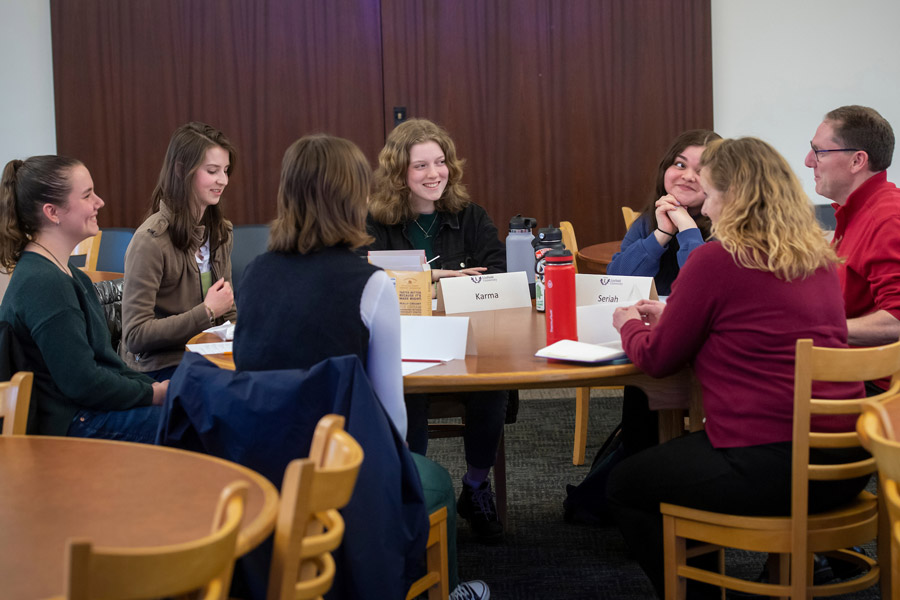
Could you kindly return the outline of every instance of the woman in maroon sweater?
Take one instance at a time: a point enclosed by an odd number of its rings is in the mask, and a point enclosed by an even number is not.
[[[786,161],[767,143],[751,138],[711,142],[701,157],[701,185],[708,196],[701,211],[712,220],[714,240],[695,250],[674,283],[667,304],[645,301],[616,311],[613,319],[628,357],[647,374],[659,377],[672,374],[690,363],[702,388],[706,429],[641,452],[622,462],[611,474],[607,495],[629,547],[663,598],[662,523],[658,503],[667,502],[708,510],[751,515],[789,514],[790,495],[794,357],[796,339],[811,338],[817,346],[846,347],[847,329],[834,255],[815,220],[812,208]],[[815,512],[845,503],[864,487],[868,477],[850,482],[816,482],[810,485],[810,506]],[[862,384],[814,384],[814,394],[821,398],[863,396]],[[853,420],[831,419],[815,421],[820,430],[852,430]],[[843,462],[854,457],[841,449],[824,460]],[[699,597],[710,589],[691,589],[691,597]]]

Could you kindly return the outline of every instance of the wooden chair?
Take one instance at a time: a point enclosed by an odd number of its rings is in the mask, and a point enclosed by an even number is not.
[[[879,517],[885,516],[879,523],[879,532],[880,540],[885,539],[884,544],[879,544],[879,556],[881,564],[886,566],[890,562],[890,577],[885,569],[882,575],[882,598],[900,598],[900,397],[895,393],[886,398],[882,395],[871,399],[864,406],[864,411],[857,424],[857,431],[865,448],[870,451],[875,458],[879,474],[880,506]],[[882,546],[888,546],[886,538],[890,538],[890,561],[887,561],[882,553]],[[894,381],[892,387],[897,386]]]
[[[93,547],[89,541],[69,539],[65,575],[67,600],[120,600],[126,598],[153,598],[175,596],[202,590],[198,597],[205,600],[226,599],[228,595],[235,558],[235,548],[249,487],[246,482],[238,481],[228,485],[222,492],[215,513],[211,535],[198,540],[169,546],[146,548],[113,548]]]
[[[344,532],[344,522],[337,509],[346,505],[350,500],[363,457],[363,450],[350,434],[344,431],[344,417],[337,415],[325,415],[319,422],[315,430],[308,458],[293,460],[286,469],[282,486],[282,497],[274,537],[274,544],[267,596],[268,600],[292,600],[320,598],[331,588],[335,574],[335,562],[330,553],[340,545]]]
[[[430,525],[429,535],[426,547],[426,566],[427,574],[412,584],[405,600],[412,600],[427,591],[429,600],[446,600],[449,595],[447,534],[447,508],[443,507],[429,515]]]
[[[72,252],[71,256],[85,256],[85,263],[81,270],[90,271],[96,271],[102,235],[102,231],[99,231],[96,235],[81,241]]]
[[[575,427],[573,447],[573,465],[584,465],[585,457],[587,429],[588,425],[590,396],[591,392],[591,387],[578,387],[576,391],[576,404]],[[573,252],[573,256],[577,256],[578,248],[573,226],[570,221],[562,221],[560,225],[564,245]],[[597,389],[604,389],[621,390],[622,386],[604,386]],[[576,262],[576,273],[578,272],[577,259]]]
[[[641,212],[636,211],[626,206],[624,206],[621,208],[625,225],[626,232],[631,226],[635,220],[637,220],[641,216]]]
[[[878,379],[887,375],[895,375],[893,394],[900,388],[900,342],[885,347],[848,349],[816,348],[810,339],[797,340],[796,351],[791,497],[791,517],[754,517],[723,514],[662,503],[666,600],[685,598],[687,578],[742,592],[795,599],[854,592],[871,586],[879,581],[881,570],[876,562],[867,556],[843,549],[862,544],[876,538],[878,533],[878,502],[874,495],[864,491],[851,504],[830,511],[809,515],[808,510],[808,486],[810,480],[835,480],[859,477],[875,471],[874,459],[870,458],[852,463],[836,465],[809,464],[809,448],[848,448],[861,445],[855,432],[835,433],[810,432],[811,414],[859,414],[866,399],[824,400],[812,398],[812,381],[842,382]],[[726,547],[770,554],[770,573],[778,583],[758,583],[686,565],[689,557],[718,550],[720,570],[725,566],[722,549]],[[814,587],[812,576],[813,553],[836,556],[865,568],[865,572],[855,579]],[[702,546],[687,549],[687,539],[703,542]]]
[[[1,435],[24,435],[26,432],[33,378],[33,372],[23,372],[15,373],[10,381],[0,383],[0,416],[3,420]]]

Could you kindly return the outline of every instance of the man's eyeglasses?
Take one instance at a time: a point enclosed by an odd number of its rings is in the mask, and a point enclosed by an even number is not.
[[[810,143],[812,151],[814,152],[817,164],[820,160],[820,154],[832,152],[859,151],[861,149],[851,148],[829,149],[818,149]]]

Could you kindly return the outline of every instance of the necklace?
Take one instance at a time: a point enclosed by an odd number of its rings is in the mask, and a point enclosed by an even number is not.
[[[31,240],[31,243],[41,248],[51,256],[56,263],[61,269],[62,271],[71,276],[71,272],[61,263],[51,251],[41,244],[35,240]]]
[[[423,233],[425,238],[427,239],[431,237],[430,233],[434,226],[437,220],[437,215],[435,215],[428,229],[424,229],[418,221],[418,217],[413,221],[419,228]]]

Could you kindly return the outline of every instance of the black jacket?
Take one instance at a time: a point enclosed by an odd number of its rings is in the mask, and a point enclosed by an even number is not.
[[[432,269],[458,270],[463,268],[486,267],[488,273],[499,273],[506,272],[506,252],[504,243],[499,240],[498,231],[485,210],[477,204],[471,203],[457,214],[439,212],[439,227],[434,236],[433,245],[434,252],[439,257],[432,265]],[[375,238],[375,242],[363,250],[414,250],[407,234],[408,222],[395,225],[386,225],[376,222],[370,214],[367,219],[367,229],[369,234]]]

